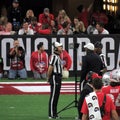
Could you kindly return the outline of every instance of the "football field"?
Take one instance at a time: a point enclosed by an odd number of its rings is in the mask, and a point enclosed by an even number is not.
[[[25,84],[22,88],[24,88],[23,90],[27,89],[27,93],[22,91],[22,95],[20,92],[13,93],[11,94],[10,95],[11,91],[15,91],[16,88],[21,91],[22,81],[19,87],[18,84],[18,80],[17,82],[17,86],[14,82],[14,85],[11,81],[10,83],[7,81],[5,83],[7,83],[7,87],[5,86],[4,82],[0,82],[0,120],[48,120],[48,108],[49,96],[49,92],[48,92],[44,94],[44,91],[40,92],[38,88],[38,85],[34,84],[33,85],[33,81],[29,83],[32,83],[32,85]],[[58,106],[58,111],[62,110],[65,107],[72,102],[74,103],[70,106],[72,106],[72,108],[65,110],[59,113],[59,117],[60,116],[62,120],[75,120],[75,118],[77,115],[77,108],[75,107],[75,103],[73,102],[75,99],[74,91],[73,86],[74,88],[74,84],[71,82],[68,84],[64,83],[62,87],[62,91],[59,99]],[[28,89],[29,87],[33,89],[34,91],[32,94]],[[13,88],[14,86],[14,89],[10,89],[12,88],[8,85],[12,85]],[[34,87],[37,88],[37,90],[32,88]],[[3,93],[7,93],[8,91],[8,95]],[[68,91],[70,90],[71,92],[69,93]],[[67,93],[66,91],[67,89]],[[18,89],[19,88],[21,89]]]

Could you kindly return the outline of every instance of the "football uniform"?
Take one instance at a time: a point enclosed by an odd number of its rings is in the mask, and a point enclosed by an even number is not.
[[[102,89],[102,90],[104,93],[109,95],[112,99],[116,107],[117,112],[120,117],[120,86],[117,86],[113,87],[109,85],[110,86],[104,86]]]

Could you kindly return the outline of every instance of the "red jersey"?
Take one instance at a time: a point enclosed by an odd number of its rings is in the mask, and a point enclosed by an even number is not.
[[[48,66],[48,56],[46,52],[44,50],[42,53],[38,53],[38,51],[36,51],[32,53],[30,61],[30,66],[32,71],[34,71],[34,70],[40,73],[44,73],[47,72]]]
[[[119,115],[120,117],[120,86],[114,86],[116,87],[108,86],[104,86],[102,89],[102,90],[104,93],[109,95],[112,99],[116,107],[117,112]]]
[[[51,24],[51,20],[54,20],[54,15],[53,14],[49,14],[48,18],[47,16],[44,15],[46,14],[40,14],[39,17],[39,22],[42,24],[49,24],[50,25]]]
[[[103,120],[110,120],[111,112],[113,110],[115,110],[115,106],[111,98],[107,95],[106,96],[105,110],[105,114],[102,119]],[[104,93],[102,92],[96,92],[98,99],[98,103],[100,107],[102,106],[104,98]],[[81,111],[83,114],[89,114],[88,107],[86,101],[87,100],[84,100]]]
[[[64,51],[60,54],[60,57],[62,61],[63,68],[67,68],[68,71],[70,69],[72,64],[72,60],[70,56],[66,50],[62,50]]]
[[[105,15],[107,14],[96,12],[92,14],[91,18],[94,18],[96,22],[101,22],[105,24],[109,23],[108,22],[108,17]]]
[[[34,33],[39,33],[37,32],[41,29],[42,25],[41,23],[38,23],[35,25],[30,24],[29,27],[29,28],[33,29]]]
[[[78,17],[80,21],[82,21],[84,24],[86,29],[88,26],[88,15],[89,13],[87,9],[84,10],[84,11],[80,13]]]
[[[43,35],[50,35],[52,33],[51,29],[41,29],[37,32]]]

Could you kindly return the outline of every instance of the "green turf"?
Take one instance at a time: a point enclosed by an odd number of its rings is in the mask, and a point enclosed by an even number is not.
[[[49,95],[0,95],[0,120],[48,120],[48,107]],[[77,115],[77,111],[76,107],[73,107],[73,108],[63,111],[59,114],[62,118],[62,120],[74,120]],[[58,107],[58,111],[60,110],[73,101],[74,101],[74,95],[60,95],[60,97]],[[73,106],[75,105],[73,104],[72,104]]]
[[[4,79],[0,79],[0,82],[36,82],[47,81],[45,80],[36,80],[32,78],[28,78],[24,80],[23,78],[23,80],[21,79],[10,80],[6,78],[2,78]],[[73,77],[71,77],[67,79],[63,79],[63,81],[74,81],[76,79]]]

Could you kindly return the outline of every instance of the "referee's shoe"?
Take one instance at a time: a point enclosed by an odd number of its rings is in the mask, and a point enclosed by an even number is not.
[[[58,116],[54,116],[52,117],[50,116],[47,118],[52,119],[60,119],[62,118]]]

